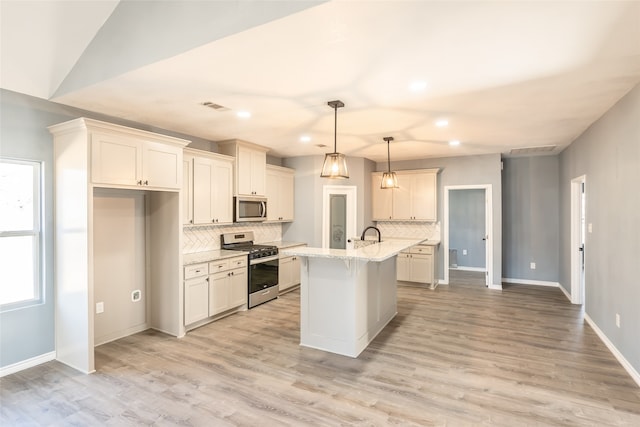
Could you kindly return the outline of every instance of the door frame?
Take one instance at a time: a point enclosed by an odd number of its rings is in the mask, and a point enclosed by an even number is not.
[[[329,248],[328,232],[330,216],[330,195],[335,194],[346,195],[346,240],[356,236],[357,218],[357,186],[339,185],[323,185],[323,207],[322,230],[322,248]]]
[[[584,233],[584,237],[586,242],[586,232],[582,230],[581,218],[583,213],[581,199],[583,184],[586,198],[586,175],[581,175],[571,180],[571,193],[570,200],[571,206],[570,213],[570,249],[571,291],[571,304],[583,304],[585,300],[585,271],[582,267],[579,251],[577,249],[581,243],[581,234]],[[582,253],[585,258],[585,268],[586,266],[586,253]],[[586,205],[584,215],[586,221]]]
[[[481,184],[477,185],[456,185],[444,186],[444,201],[443,224],[444,231],[443,236],[444,266],[443,264],[444,274],[444,281],[440,283],[449,285],[449,192],[457,190],[485,189],[485,227],[486,249],[486,257],[485,261],[486,273],[485,285],[491,289],[502,289],[502,285],[494,285],[493,282],[494,273],[493,268],[493,252],[494,248],[492,228],[493,222],[492,205],[492,184]]]

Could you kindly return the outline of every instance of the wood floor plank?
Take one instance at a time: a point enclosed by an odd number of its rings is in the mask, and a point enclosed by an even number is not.
[[[640,426],[640,390],[584,320],[582,309],[569,303],[558,288],[505,285],[502,291],[487,290],[478,274],[451,271],[451,285],[430,290],[418,285],[400,284],[398,291],[398,314],[357,359],[337,355],[299,346],[299,291],[293,291],[273,301],[189,332],[185,338],[178,339],[150,330],[96,347],[96,374],[84,375],[54,361],[0,379],[0,425],[24,426],[109,425],[253,426],[384,425],[422,426],[435,425],[464,425]]]

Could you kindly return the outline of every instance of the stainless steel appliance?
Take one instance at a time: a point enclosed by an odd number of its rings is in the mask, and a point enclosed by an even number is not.
[[[254,234],[251,230],[246,232],[226,233],[221,235],[222,241],[221,249],[247,251],[249,260],[248,275],[248,308],[254,307],[277,297],[279,292],[278,279],[279,258],[278,253],[278,247],[270,245],[259,245],[253,243]]]
[[[234,222],[240,222],[263,221],[267,220],[267,198],[263,197],[237,196],[234,199]]]

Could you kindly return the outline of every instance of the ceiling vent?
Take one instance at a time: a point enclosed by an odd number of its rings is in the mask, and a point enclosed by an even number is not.
[[[221,105],[211,102],[207,102],[209,101],[201,103],[204,106],[210,108],[217,111],[229,111],[230,109]]]
[[[540,146],[526,147],[511,149],[510,155],[532,155],[550,153],[556,149],[557,145],[546,145],[544,146]]]

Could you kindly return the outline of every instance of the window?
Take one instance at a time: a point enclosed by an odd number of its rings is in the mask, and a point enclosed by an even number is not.
[[[4,311],[42,302],[41,259],[41,168],[40,162],[7,159],[3,158],[0,162],[0,310]]]

